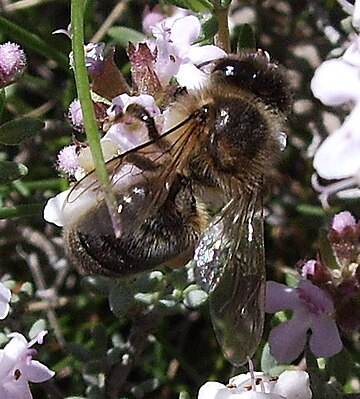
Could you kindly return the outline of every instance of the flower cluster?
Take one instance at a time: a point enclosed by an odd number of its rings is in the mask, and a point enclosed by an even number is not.
[[[312,92],[323,104],[331,106],[339,106],[352,103],[352,111],[341,126],[329,135],[316,151],[314,158],[314,167],[318,175],[325,180],[333,181],[328,186],[321,186],[314,175],[313,184],[314,188],[321,193],[320,198],[324,206],[328,206],[328,197],[335,194],[341,197],[360,197],[360,133],[358,128],[360,117],[360,35],[354,35],[349,38],[348,47],[341,57],[328,60],[322,63],[316,71],[311,83]]]
[[[300,267],[301,279],[297,287],[293,288],[273,281],[267,282],[266,305],[266,312],[274,313],[280,310],[289,310],[293,312],[291,319],[277,326],[270,332],[269,341],[271,352],[277,360],[286,363],[294,361],[302,352],[307,342],[307,335],[310,330],[309,349],[318,357],[330,357],[341,351],[343,345],[339,333],[350,338],[360,327],[360,314],[358,305],[360,298],[360,278],[359,255],[360,225],[349,212],[341,212],[335,216],[328,233],[328,239],[332,253],[323,253],[327,250],[320,248],[317,259],[304,262]]]
[[[0,45],[0,89],[4,87],[9,85],[14,82],[24,73],[26,66],[26,57],[24,52],[18,44],[8,42]]]
[[[173,17],[164,18],[150,27],[152,37],[136,45],[129,44],[128,52],[131,63],[133,85],[137,90],[136,95],[129,96],[123,86],[113,90],[123,93],[113,97],[109,94],[107,82],[110,77],[101,75],[102,67],[114,74],[119,73],[113,69],[112,54],[106,59],[103,45],[87,45],[85,49],[89,75],[94,79],[93,88],[102,99],[94,102],[94,108],[99,128],[104,132],[100,142],[106,162],[117,156],[150,140],[148,128],[137,118],[127,111],[128,107],[134,104],[142,106],[153,120],[159,133],[172,126],[173,122],[168,116],[166,103],[162,97],[162,92],[173,93],[181,86],[190,89],[198,87],[207,79],[206,69],[202,70],[199,66],[212,60],[224,56],[226,52],[213,45],[200,46],[194,43],[200,35],[200,23],[196,16],[177,14]],[[60,150],[56,164],[57,170],[72,181],[78,181],[94,169],[94,164],[90,150],[85,140],[74,139],[71,145]],[[73,214],[74,207],[68,212],[64,210],[66,200],[69,190],[49,200],[44,211],[44,219],[62,227]],[[83,133],[82,109],[78,100],[74,100],[70,105],[69,118],[77,132]],[[130,171],[126,168],[120,173],[132,175],[136,174],[136,167]],[[96,194],[89,199],[90,202],[95,199]],[[162,107],[157,106],[161,103]]]
[[[55,373],[38,361],[32,359],[36,354],[36,350],[32,348],[35,344],[42,344],[47,331],[40,331],[34,339],[28,342],[22,334],[14,332],[9,335],[10,340],[4,348],[0,350],[0,397],[3,399],[32,399],[32,395],[29,386],[29,382],[36,383],[40,383],[48,380],[53,377]],[[0,282],[0,318],[3,319],[8,315],[10,308],[9,304],[11,297],[11,291]]]

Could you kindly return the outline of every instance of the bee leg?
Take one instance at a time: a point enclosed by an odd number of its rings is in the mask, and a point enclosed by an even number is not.
[[[155,140],[159,138],[160,138],[160,133],[159,133],[155,123],[154,118],[150,116],[149,112],[141,105],[139,104],[134,103],[129,105],[126,109],[126,113],[128,113],[132,116],[138,119],[145,124],[148,131],[149,137],[150,139]]]

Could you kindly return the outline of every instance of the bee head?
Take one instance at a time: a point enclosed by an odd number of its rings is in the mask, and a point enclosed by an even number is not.
[[[291,104],[291,98],[288,81],[282,68],[277,64],[270,62],[268,55],[260,50],[259,52],[245,53],[220,59],[216,61],[211,76],[211,80],[213,84],[221,84],[235,87],[252,94],[268,105],[283,113],[288,114]]]

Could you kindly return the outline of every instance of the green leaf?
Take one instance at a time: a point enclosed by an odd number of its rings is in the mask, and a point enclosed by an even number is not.
[[[133,296],[131,292],[125,284],[118,284],[111,291],[108,299],[109,299],[110,310],[118,317],[122,317],[126,314],[133,302]]]
[[[116,26],[118,27],[113,27],[108,30],[107,33],[117,44],[125,48],[127,48],[129,42],[132,42],[134,44],[138,43],[146,39],[146,36],[136,30],[121,26]]]
[[[4,161],[0,161],[0,184],[6,184],[10,182],[20,178],[28,173],[28,170],[26,166],[22,164],[14,163],[16,162]]]
[[[31,340],[37,337],[37,335],[41,332],[45,330],[46,326],[46,321],[43,319],[39,319],[33,324],[29,331],[28,335],[30,339]]]
[[[167,0],[168,3],[181,8],[189,9],[195,12],[200,12],[213,9],[213,6],[210,1],[204,0]]]
[[[81,281],[81,286],[88,291],[97,294],[105,296],[108,296],[113,288],[115,287],[115,285],[114,281],[109,278],[101,276],[86,276],[88,277],[84,277]]]
[[[5,91],[4,89],[0,89],[0,116],[1,116],[3,109],[6,97]]]
[[[241,28],[239,35],[237,48],[238,46],[238,51],[242,49],[256,49],[256,41],[254,32],[252,27],[248,24],[244,24]]]
[[[8,145],[17,145],[24,141],[29,139],[36,135],[45,125],[44,122],[37,119],[26,117],[22,117],[24,118],[15,119],[11,121],[7,122],[0,126],[0,143]]]
[[[336,270],[340,269],[340,267],[335,257],[334,252],[328,239],[327,235],[328,233],[326,229],[320,229],[319,236],[319,249],[320,257],[322,261],[327,267],[331,269]]]
[[[216,34],[218,30],[218,22],[216,17],[212,16],[202,23],[202,31],[205,38],[205,39],[209,39],[211,38],[213,39]]]
[[[55,46],[53,46],[48,43],[28,30],[21,27],[1,16],[0,17],[0,31],[6,32],[6,33],[11,39],[11,40],[21,44],[22,48],[31,49],[35,52],[43,56],[47,59],[52,59],[58,63],[66,72],[70,74],[68,56],[58,51]]]

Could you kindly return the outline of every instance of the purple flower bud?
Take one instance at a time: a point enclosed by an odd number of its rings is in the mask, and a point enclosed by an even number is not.
[[[56,167],[59,171],[63,172],[69,175],[74,175],[77,170],[80,166],[79,167],[78,157],[76,153],[76,149],[77,147],[76,145],[73,145],[65,147],[59,152]]]
[[[17,80],[21,76],[25,69],[26,63],[26,57],[24,52],[18,44],[8,42],[0,45],[0,88],[7,86]]]
[[[79,128],[79,127],[83,127],[83,115],[80,102],[78,99],[74,99],[76,100],[73,100],[69,107],[68,116],[73,126]]]
[[[345,228],[348,227],[353,227],[356,225],[356,221],[354,217],[352,216],[350,212],[346,211],[338,213],[334,217],[332,223],[332,229],[333,229],[339,233],[342,233]]]

